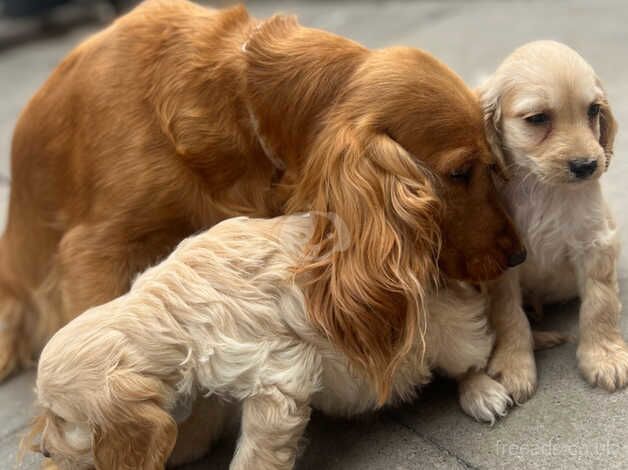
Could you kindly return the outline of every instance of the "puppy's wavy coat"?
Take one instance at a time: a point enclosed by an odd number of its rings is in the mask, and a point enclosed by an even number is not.
[[[457,378],[470,369],[484,366],[492,348],[492,337],[487,324],[485,295],[456,283],[436,294],[429,292],[417,297],[402,335],[405,346],[388,368],[390,390],[384,401],[367,374],[352,366],[352,358],[336,347],[314,322],[306,300],[310,274],[299,271],[317,224],[315,216],[292,215],[274,219],[235,218],[221,223],[208,231],[185,240],[166,261],[140,275],[128,294],[84,313],[57,332],[44,349],[38,366],[37,393],[42,412],[34,431],[42,433],[40,447],[61,469],[163,469],[174,447],[177,434],[176,417],[183,416],[198,394],[208,397],[202,410],[194,409],[195,419],[207,423],[198,427],[207,445],[218,437],[232,419],[241,416],[241,432],[230,469],[290,469],[294,465],[298,443],[313,408],[346,416],[414,398],[416,387],[429,381],[435,368]]]
[[[550,41],[541,41],[524,45],[507,58],[480,91],[485,113],[487,133],[495,152],[504,162],[511,177],[502,188],[509,210],[522,234],[529,256],[525,263],[504,275],[491,289],[491,320],[496,332],[496,345],[486,372],[497,381],[480,374],[475,375],[462,388],[463,403],[469,413],[480,419],[492,421],[495,416],[505,412],[504,402],[492,400],[500,391],[508,393],[518,404],[530,398],[538,383],[533,352],[533,337],[523,307],[524,301],[541,313],[543,303],[580,297],[581,303],[577,354],[579,368],[589,383],[613,391],[628,385],[628,349],[622,337],[619,323],[621,310],[617,280],[618,236],[611,212],[603,197],[599,178],[609,168],[617,127],[603,86],[591,66],[577,53],[565,45]],[[464,400],[465,395],[479,397],[490,390],[487,400]]]
[[[150,0],[79,46],[60,65],[23,111],[13,139],[12,182],[8,223],[0,247],[0,378],[31,359],[57,329],[81,312],[127,292],[134,276],[172,251],[181,239],[233,215],[267,216],[306,211],[332,212],[345,223],[349,249],[328,258],[328,247],[338,243],[339,234],[327,218],[319,219],[312,233],[312,244],[322,257],[301,269],[309,275],[305,290],[310,320],[377,383],[380,396],[387,396],[390,375],[424,326],[417,322],[427,286],[443,271],[454,278],[478,281],[495,277],[520,258],[522,247],[510,221],[498,203],[489,169],[495,162],[484,133],[481,109],[477,98],[451,70],[424,51],[402,47],[371,51],[343,37],[299,26],[294,19],[280,16],[258,22],[242,6],[220,11],[206,9],[184,1]]]

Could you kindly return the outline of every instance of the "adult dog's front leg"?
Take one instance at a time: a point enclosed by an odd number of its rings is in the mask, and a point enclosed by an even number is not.
[[[24,323],[28,313],[26,305],[19,297],[15,295],[5,286],[0,286],[0,382],[8,376],[20,365],[28,365],[32,360],[31,342],[24,331]]]
[[[487,368],[488,374],[503,385],[516,403],[520,404],[528,400],[535,391],[537,384],[537,377],[534,353],[534,342],[528,319],[523,309],[518,270],[511,270],[506,273],[490,287],[491,304],[490,309],[490,319],[496,335],[495,347]]]
[[[619,300],[616,267],[618,251],[617,240],[613,237],[607,241],[594,245],[589,249],[579,253],[575,261],[581,299],[580,320],[579,328],[580,336],[577,352],[579,367],[586,380],[593,385],[602,387],[609,391],[614,391],[628,385],[628,349],[622,337],[619,324],[621,305]]]
[[[243,401],[241,433],[235,455],[230,466],[230,470],[289,470],[293,468],[297,454],[298,445],[309,420],[311,410],[308,403],[299,402],[283,393],[274,387],[266,393],[253,396]]]

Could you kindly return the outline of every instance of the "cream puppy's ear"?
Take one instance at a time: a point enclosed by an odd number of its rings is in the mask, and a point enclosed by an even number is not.
[[[503,147],[501,131],[501,120],[502,116],[501,109],[501,87],[497,82],[496,76],[491,76],[475,90],[479,98],[484,115],[484,120],[486,137],[490,147],[497,160],[501,174],[507,178],[509,175],[505,152]]]
[[[97,425],[93,441],[94,460],[98,470],[112,469],[125,470],[160,470],[164,468],[176,441],[177,433],[177,425],[173,419],[161,406],[163,402],[162,384],[158,380],[126,372],[116,372],[108,378],[107,389],[103,395],[104,406],[101,406],[101,422]]]
[[[613,115],[608,99],[607,94],[603,87],[599,78],[596,78],[597,85],[601,88],[604,94],[603,100],[601,103],[599,123],[600,127],[600,134],[599,141],[605,152],[606,158],[606,170],[608,168],[614,152],[614,141],[618,128],[617,123]]]

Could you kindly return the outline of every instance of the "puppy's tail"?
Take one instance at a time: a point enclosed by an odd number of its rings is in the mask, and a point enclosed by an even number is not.
[[[534,349],[535,351],[547,349],[569,342],[574,342],[576,338],[572,335],[566,334],[560,332],[554,331],[545,331],[533,330],[532,332],[534,343]]]

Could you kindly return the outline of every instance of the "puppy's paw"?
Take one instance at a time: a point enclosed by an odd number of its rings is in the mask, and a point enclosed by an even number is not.
[[[488,375],[502,384],[517,405],[524,404],[534,393],[537,386],[537,376],[534,355],[532,350],[523,349],[519,350],[501,349],[496,349],[492,358],[490,359],[487,370]]]
[[[622,338],[615,339],[605,339],[600,341],[583,343],[578,347],[577,354],[579,367],[586,380],[592,385],[602,387],[611,393],[628,385],[628,348]]]
[[[494,380],[483,372],[473,372],[466,375],[459,383],[459,403],[464,412],[478,421],[493,424],[497,418],[505,416],[508,408],[513,403],[506,389],[498,382]]]

